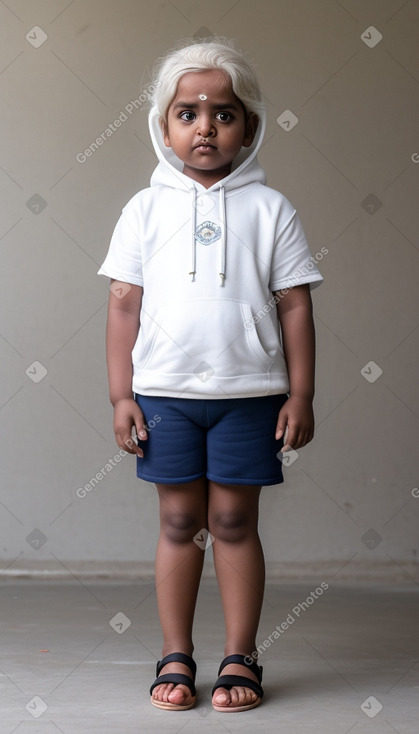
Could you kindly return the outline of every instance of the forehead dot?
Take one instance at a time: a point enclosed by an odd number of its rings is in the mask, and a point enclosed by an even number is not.
[[[208,97],[204,94],[200,94],[199,97],[200,100],[206,100],[207,98]]]

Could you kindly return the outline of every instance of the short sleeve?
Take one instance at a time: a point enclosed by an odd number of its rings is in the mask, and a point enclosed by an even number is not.
[[[127,213],[123,211],[117,223],[112,236],[108,252],[104,262],[98,272],[99,275],[103,275],[117,280],[135,285],[143,286],[142,262],[140,241],[138,235],[135,231],[135,224],[129,221]]]
[[[311,255],[305,234],[300,220],[295,209],[289,220],[281,228],[277,235],[272,261],[270,283],[269,287],[271,291],[281,290],[309,283],[311,290],[319,285],[323,279],[316,265],[317,259]]]

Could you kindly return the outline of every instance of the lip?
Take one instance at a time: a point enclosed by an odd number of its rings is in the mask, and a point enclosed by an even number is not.
[[[203,142],[199,143],[193,148],[196,149],[205,150],[216,149],[215,146],[212,145],[208,143],[201,143]]]

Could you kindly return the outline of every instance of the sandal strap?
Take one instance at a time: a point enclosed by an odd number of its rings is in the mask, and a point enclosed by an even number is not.
[[[218,688],[224,688],[228,690],[235,686],[242,686],[250,689],[256,693],[262,699],[264,692],[260,684],[248,678],[242,676],[232,675],[226,675],[218,678],[212,690],[212,696]]]
[[[150,696],[155,687],[163,683],[174,683],[175,685],[182,684],[186,686],[190,689],[192,696],[196,696],[196,691],[195,687],[194,682],[189,676],[183,674],[173,673],[167,673],[169,674],[164,674],[156,678],[150,689]]]
[[[158,677],[162,668],[168,663],[173,662],[178,662],[188,666],[192,674],[193,681],[195,681],[196,671],[196,664],[192,657],[183,653],[179,652],[175,652],[167,655],[161,660],[157,662],[156,669],[156,676]]]
[[[195,683],[196,671],[196,664],[192,657],[180,652],[175,652],[169,654],[156,663],[156,679],[150,689],[150,696],[155,687],[163,683],[173,683],[176,685],[180,684],[185,685],[190,689],[192,696],[196,695]],[[161,670],[166,664],[172,662],[178,662],[188,666],[193,677],[180,673],[170,673],[159,675]]]
[[[233,654],[226,657],[221,663],[218,672],[219,677],[224,668],[228,665],[233,663],[242,665],[252,672],[258,679],[260,684],[262,680],[263,667],[258,665],[253,659],[251,663],[245,662],[248,661],[250,656],[246,656],[239,654]]]

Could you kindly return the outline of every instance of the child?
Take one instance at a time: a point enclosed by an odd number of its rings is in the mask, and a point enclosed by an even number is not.
[[[263,700],[262,669],[255,661],[256,638],[264,591],[264,559],[258,532],[258,504],[261,486],[282,483],[280,451],[287,447],[299,449],[313,437],[314,335],[310,289],[321,281],[295,210],[281,194],[265,186],[266,177],[256,159],[264,134],[265,114],[257,81],[247,62],[229,43],[205,42],[178,49],[162,60],[148,124],[159,163],[152,176],[150,187],[136,194],[124,208],[113,235],[108,254],[99,273],[111,277],[107,329],[107,359],[116,443],[137,457],[137,476],[157,485],[160,507],[160,529],[156,558],[156,586],[159,615],[164,639],[162,655],[150,693],[152,705],[168,710],[191,709],[196,699],[192,633],[194,612],[206,545],[212,542],[215,569],[221,595],[226,629],[225,653],[212,694],[212,706],[219,712],[236,712],[254,708]],[[130,437],[135,428],[139,445]]]

